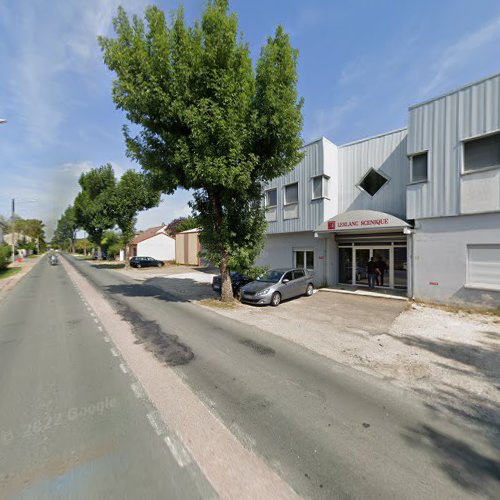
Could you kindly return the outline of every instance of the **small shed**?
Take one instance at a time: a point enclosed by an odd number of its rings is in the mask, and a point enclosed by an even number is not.
[[[199,238],[200,229],[195,229],[184,231],[176,234],[175,243],[175,258],[177,264],[200,266],[201,262],[200,254],[201,248]]]
[[[137,235],[132,241],[130,245],[130,257],[137,256],[145,256],[152,257],[158,260],[165,261],[173,261],[175,258],[175,253],[176,243],[175,239],[166,232],[167,225],[163,225],[151,228],[150,228]]]

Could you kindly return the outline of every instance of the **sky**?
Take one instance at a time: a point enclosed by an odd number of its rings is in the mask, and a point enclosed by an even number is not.
[[[292,45],[298,49],[299,94],[304,98],[304,123],[302,137],[305,142],[324,136],[338,145],[405,126],[409,106],[500,71],[500,2],[496,0],[421,0],[417,2],[406,0],[231,0],[230,9],[238,14],[240,31],[249,44],[254,63],[267,39],[280,24],[289,33]],[[130,13],[142,15],[146,5],[154,3],[167,12],[177,8],[179,0],[0,0],[0,117],[9,121],[0,125],[0,215],[9,216],[11,199],[16,198],[16,213],[25,218],[40,218],[46,223],[49,235],[57,220],[79,191],[78,178],[83,171],[110,162],[118,176],[129,168],[141,169],[126,157],[122,128],[126,121],[123,112],[116,110],[111,97],[112,75],[105,66],[97,42],[97,35],[113,36],[112,20],[120,4]],[[189,192],[177,191],[174,195],[163,196],[160,206],[139,214],[137,228],[144,229],[189,214]],[[184,0],[183,5],[189,22],[199,17],[206,0]]]

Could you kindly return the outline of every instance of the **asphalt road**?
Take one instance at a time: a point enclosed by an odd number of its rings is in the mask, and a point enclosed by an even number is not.
[[[69,257],[70,262],[101,291],[119,313],[132,324],[138,339],[172,367],[239,439],[265,461],[302,496],[310,498],[419,499],[499,498],[500,462],[498,452],[498,429],[491,434],[480,434],[433,411],[407,392],[327,359],[297,345],[176,298],[152,286],[135,282],[120,274]],[[84,498],[156,498],[163,490],[164,498],[207,496],[213,494],[196,467],[180,472],[144,416],[152,410],[134,397],[126,379],[100,337],[94,334],[95,326],[61,267],[54,269],[41,262],[0,305],[0,397],[1,404],[0,429],[11,433],[0,436],[0,491],[19,491],[17,498],[57,498],[58,488],[76,488]],[[107,409],[113,397],[116,404],[111,408],[74,418],[75,409],[101,402]],[[34,433],[35,422],[50,416],[53,420],[47,429]],[[56,428],[54,421],[61,412],[62,416]]]
[[[20,499],[151,499],[180,498],[184,499],[213,497],[213,492],[196,466],[180,468],[164,442],[159,438],[149,420],[154,417],[154,410],[146,399],[137,398],[131,388],[131,378],[122,372],[119,364],[61,265],[50,267],[44,257],[0,304],[0,497]]]

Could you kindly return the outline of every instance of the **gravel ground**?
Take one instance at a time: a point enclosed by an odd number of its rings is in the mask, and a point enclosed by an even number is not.
[[[397,301],[319,292],[311,298],[301,298],[287,302],[276,308],[242,305],[233,309],[214,309],[219,313],[296,342],[336,361],[385,379],[420,394],[435,408],[454,413],[475,423],[487,421],[498,434],[500,423],[500,317],[475,314],[453,313],[427,306],[411,305]]]

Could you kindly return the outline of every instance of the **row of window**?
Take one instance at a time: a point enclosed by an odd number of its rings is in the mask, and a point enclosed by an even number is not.
[[[312,178],[312,199],[328,198],[328,186],[329,176],[321,175]],[[289,205],[298,204],[298,181],[285,186],[284,189],[284,205]],[[277,206],[277,188],[273,188],[265,191],[265,208],[272,208]]]
[[[485,169],[500,167],[500,133],[496,133],[491,135],[470,140],[463,142],[463,172],[467,173],[479,171]],[[424,182],[428,180],[428,152],[416,154],[411,157],[411,171],[410,180],[415,183],[420,182]]]

